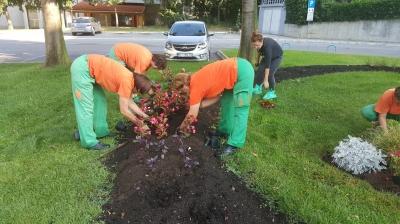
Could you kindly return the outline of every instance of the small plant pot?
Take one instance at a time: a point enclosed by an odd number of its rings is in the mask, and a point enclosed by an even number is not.
[[[116,125],[116,129],[120,131],[126,131],[127,130],[127,126],[123,123],[122,122],[118,122]]]
[[[209,146],[213,148],[219,148],[219,136],[211,136],[211,140],[210,141]]]
[[[400,186],[400,176],[393,176],[392,181],[393,179],[393,183],[394,183],[399,186]]]
[[[79,141],[80,139],[80,135],[79,131],[76,131],[74,134],[76,140]]]

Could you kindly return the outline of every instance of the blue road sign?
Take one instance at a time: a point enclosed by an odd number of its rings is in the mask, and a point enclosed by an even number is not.
[[[308,0],[308,8],[314,8],[315,6],[315,1],[317,0]]]

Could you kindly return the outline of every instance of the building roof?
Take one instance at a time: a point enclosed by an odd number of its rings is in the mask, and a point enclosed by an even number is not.
[[[82,1],[72,7],[72,11],[77,12],[114,12],[114,6],[103,3],[99,3],[96,5],[90,5],[89,2]],[[143,13],[145,9],[145,5],[125,4],[121,4],[116,6],[116,9],[118,13],[124,12],[129,13]]]

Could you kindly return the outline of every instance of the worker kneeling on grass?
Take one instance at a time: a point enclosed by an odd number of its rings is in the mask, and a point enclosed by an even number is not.
[[[72,90],[76,115],[80,137],[81,145],[86,148],[96,150],[107,149],[111,145],[99,142],[98,138],[115,136],[116,134],[110,131],[106,120],[107,112],[107,106],[106,97],[102,87],[119,95],[119,102],[120,112],[129,120],[139,126],[142,126],[137,120],[135,114],[141,117],[149,117],[131,100],[131,95],[137,92],[143,94],[147,93],[151,88],[150,80],[146,76],[133,73],[119,63],[102,55],[89,54],[83,55],[74,60],[71,66]],[[149,129],[145,125],[143,129]]]
[[[379,124],[382,130],[386,133],[388,132],[386,119],[392,119],[400,122],[400,86],[394,89],[389,89],[384,92],[379,99],[377,103],[366,106],[362,108],[361,113],[365,119],[374,123]]]
[[[221,99],[221,110],[222,116],[220,122],[218,136],[229,136],[226,146],[218,153],[214,155],[218,158],[235,153],[239,147],[243,147],[245,141],[250,104],[252,94],[254,75],[254,71],[252,66],[247,60],[240,58],[230,58],[208,64],[192,75],[185,73],[179,73],[174,78],[173,86],[176,90],[180,90],[189,93],[190,101],[190,109],[185,119],[179,129],[184,130],[197,116],[200,108],[209,106]]]

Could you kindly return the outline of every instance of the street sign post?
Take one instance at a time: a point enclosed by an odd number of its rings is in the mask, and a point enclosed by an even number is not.
[[[308,38],[308,30],[310,21],[313,21],[314,9],[316,0],[308,0],[308,10],[306,22],[307,20],[308,22],[307,28],[306,39]]]
[[[314,13],[315,1],[317,0],[308,0],[308,10],[307,17],[307,21],[313,21],[313,17]]]

